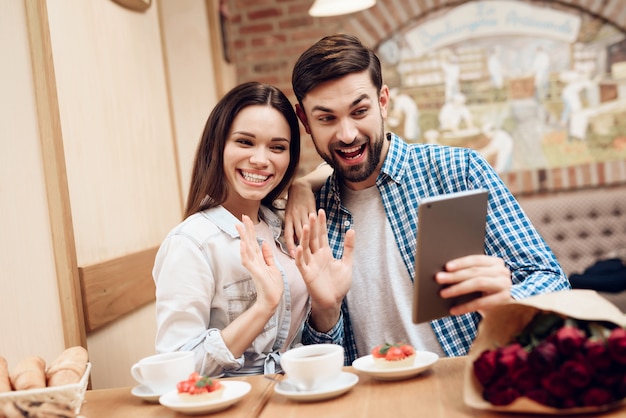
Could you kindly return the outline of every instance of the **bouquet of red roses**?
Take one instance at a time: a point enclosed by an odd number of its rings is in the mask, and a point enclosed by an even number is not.
[[[553,313],[539,312],[510,345],[484,350],[474,362],[474,374],[483,387],[483,398],[494,405],[508,405],[518,398],[524,396],[544,405],[561,408],[601,406],[626,398],[626,330],[611,323],[570,319]]]
[[[484,409],[509,410],[514,412],[555,413],[567,411],[589,412],[613,408],[626,402],[626,317],[615,307],[595,292],[574,290],[536,296],[501,307],[484,318],[479,328],[479,333],[470,353],[471,362],[466,373],[466,402],[471,406]]]

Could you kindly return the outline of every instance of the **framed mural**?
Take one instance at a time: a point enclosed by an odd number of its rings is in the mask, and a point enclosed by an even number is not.
[[[475,148],[483,154],[499,173],[522,170],[561,167],[626,158],[626,36],[622,31],[606,22],[577,9],[540,7],[517,1],[485,1],[468,2],[430,15],[427,20],[406,26],[381,43],[377,49],[383,65],[384,78],[390,87],[391,105],[387,128],[404,137],[407,141],[434,143]]]

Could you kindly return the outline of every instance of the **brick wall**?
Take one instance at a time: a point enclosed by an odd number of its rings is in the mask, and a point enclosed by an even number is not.
[[[410,22],[426,19],[444,8],[461,4],[467,1],[441,0],[436,1],[416,0],[378,0],[376,5],[365,11],[342,16],[319,18],[310,17],[307,12],[314,0],[226,0],[230,15],[227,25],[228,41],[230,56],[237,70],[237,82],[255,80],[264,81],[278,86],[295,102],[291,86],[291,70],[298,56],[310,45],[325,35],[341,32],[354,34],[370,47],[374,48],[395,30]],[[518,194],[620,183],[626,183],[626,161],[617,161],[588,164],[580,166],[508,173],[502,177],[514,193]],[[526,1],[535,5],[545,5],[566,10],[573,8],[586,10],[626,31],[626,0],[570,0],[566,1]],[[300,168],[301,172],[308,172],[321,161],[312,144],[309,136],[303,133],[303,153]]]

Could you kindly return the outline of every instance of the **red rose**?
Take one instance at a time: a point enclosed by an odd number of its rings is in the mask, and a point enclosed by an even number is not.
[[[604,340],[594,339],[590,339],[585,341],[584,348],[585,357],[587,361],[592,368],[602,370],[607,369],[612,365],[611,357],[609,353],[608,348]]]
[[[519,343],[515,343],[501,348],[498,352],[497,361],[498,375],[509,374],[518,369],[521,365],[525,364],[528,354]]]
[[[474,362],[473,366],[473,370],[476,377],[480,383],[484,386],[488,384],[494,377],[496,373],[496,365],[497,350],[484,350],[480,355]]]
[[[553,398],[549,393],[549,392],[542,388],[535,388],[524,393],[524,396],[536,402],[544,405],[556,407],[556,403]]]
[[[589,369],[583,361],[569,360],[564,362],[560,369],[564,378],[568,381],[569,385],[575,388],[582,388],[586,387],[590,384],[592,377],[592,370]]]
[[[608,345],[608,349],[610,353],[612,358],[617,362],[621,364],[626,364],[626,329],[618,327],[612,330],[607,340]]]
[[[492,404],[500,406],[507,405],[511,403],[521,395],[515,388],[507,385],[497,385],[497,384],[484,389],[483,398]]]
[[[512,381],[517,389],[522,392],[527,392],[536,388],[540,386],[538,377],[535,373],[531,371],[527,364],[514,371],[511,377]]]
[[[552,395],[562,400],[571,397],[573,393],[573,389],[570,385],[568,381],[562,372],[558,371],[554,371],[545,376],[541,378],[541,383],[544,388]]]
[[[622,399],[622,398],[626,397],[626,373],[623,373],[620,381],[616,383],[615,388],[616,386],[616,394],[618,399]]]
[[[582,402],[584,406],[601,406],[609,403],[613,401],[614,399],[610,391],[606,389],[596,387],[592,387],[585,391],[582,396]]]
[[[480,383],[484,386],[490,382],[494,377],[496,373],[496,358],[498,354],[495,350],[484,350],[478,357],[474,362],[474,374]]]
[[[602,387],[609,388],[619,384],[625,373],[625,371],[618,368],[612,368],[598,371],[594,374],[594,378]]]
[[[563,408],[574,408],[578,406],[575,399],[573,398],[565,398],[567,399],[563,399],[558,407]]]
[[[586,338],[584,332],[575,326],[565,325],[556,331],[554,335],[554,341],[562,355],[567,356],[571,355],[579,351],[583,345]]]
[[[539,373],[543,373],[552,370],[554,370],[558,363],[559,357],[558,349],[554,343],[544,340],[537,345],[528,355],[528,363],[531,369],[532,370]]]

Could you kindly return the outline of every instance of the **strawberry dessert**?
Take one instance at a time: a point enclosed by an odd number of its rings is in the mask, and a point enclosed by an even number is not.
[[[415,349],[410,345],[402,343],[392,343],[394,344],[385,343],[376,347],[372,351],[372,356],[376,367],[385,369],[396,368],[409,367],[413,365],[416,354],[415,353]]]
[[[194,402],[212,400],[221,397],[224,389],[224,387],[218,380],[203,376],[196,372],[193,372],[187,380],[182,381],[177,384],[177,389],[179,397],[182,401]]]

